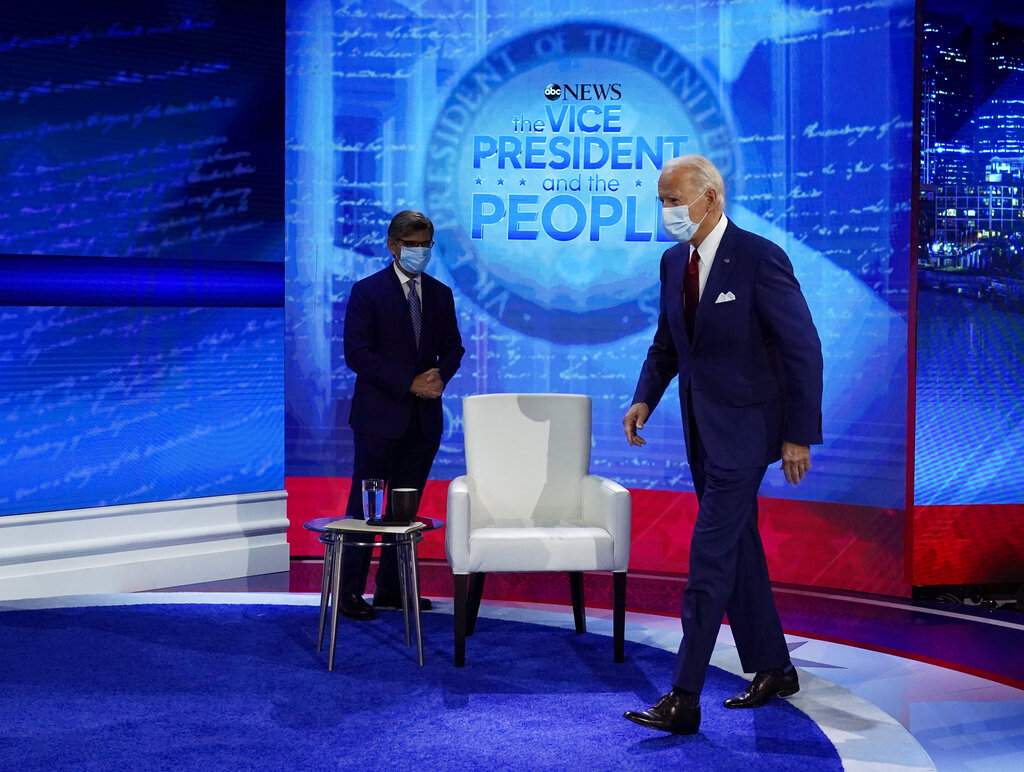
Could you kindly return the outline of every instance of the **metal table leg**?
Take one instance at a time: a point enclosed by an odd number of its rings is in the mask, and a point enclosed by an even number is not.
[[[403,535],[398,535],[395,546],[401,596],[406,646],[411,646],[410,621],[410,602],[409,597],[410,585],[408,575],[408,562],[405,551],[407,544],[407,537]]]
[[[325,546],[325,554],[322,575],[321,594],[317,652],[322,651],[328,599],[330,595],[334,547],[335,537],[328,534],[321,534],[319,539]],[[337,595],[334,602],[337,603]]]
[[[333,671],[341,593],[342,571],[343,538],[338,538],[335,544],[331,579],[332,588],[330,644],[328,670]]]
[[[407,546],[410,556],[411,602],[415,624],[416,632],[418,659],[418,663],[422,668],[424,664],[421,617],[419,598],[417,543],[422,538],[419,533],[409,534],[409,542]]]

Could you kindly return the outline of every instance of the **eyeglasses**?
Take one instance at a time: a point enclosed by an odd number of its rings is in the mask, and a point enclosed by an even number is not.
[[[413,248],[431,248],[436,242],[432,240],[422,241],[409,241],[402,239],[395,239],[402,246]]]

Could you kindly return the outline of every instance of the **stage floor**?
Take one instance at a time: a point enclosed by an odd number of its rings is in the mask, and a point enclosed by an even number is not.
[[[808,588],[775,587],[775,593],[795,665],[805,674],[804,687],[793,703],[820,722],[841,751],[847,768],[927,769],[1016,770],[1024,768],[1024,614]],[[563,626],[571,625],[567,584],[542,574],[488,577],[481,614]],[[673,650],[679,643],[678,603],[685,577],[629,574],[627,638]],[[290,572],[163,590],[184,599],[203,593],[273,596],[318,594],[321,574],[319,561],[294,561]],[[610,635],[610,580],[597,574],[587,580],[588,629]],[[421,571],[424,594],[434,599],[438,613],[451,613],[451,575],[444,563],[424,562]],[[713,662],[724,669],[740,672],[728,625],[724,625]],[[870,723],[880,731],[867,737],[856,728]]]

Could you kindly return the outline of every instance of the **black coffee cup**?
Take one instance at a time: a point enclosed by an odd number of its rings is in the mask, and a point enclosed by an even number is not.
[[[391,516],[391,522],[399,524],[409,524],[416,518],[419,500],[419,490],[414,488],[392,488],[388,491]]]

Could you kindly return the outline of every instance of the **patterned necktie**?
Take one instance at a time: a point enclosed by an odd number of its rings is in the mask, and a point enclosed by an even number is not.
[[[696,313],[699,300],[699,255],[696,248],[692,253],[687,267],[683,285],[684,305],[684,315],[688,336],[692,344],[693,339]]]
[[[420,297],[417,291],[417,279],[411,279],[408,283],[409,291],[408,296],[409,310],[417,349],[419,349],[422,323],[422,313]]]

